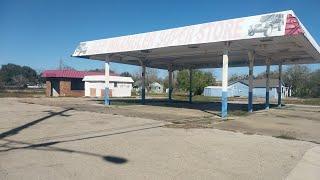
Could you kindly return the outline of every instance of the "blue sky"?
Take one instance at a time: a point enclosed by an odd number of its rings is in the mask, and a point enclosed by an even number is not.
[[[247,16],[292,9],[303,23],[319,44],[320,40],[320,25],[319,12],[320,0],[288,1],[273,0],[263,1],[259,0],[253,1],[249,1],[230,0],[226,1],[202,0],[191,1],[184,0],[180,1],[166,0],[151,1],[147,0],[142,1],[102,0],[30,0],[26,1],[6,0],[0,0],[0,64],[13,63],[30,66],[38,70],[51,69],[57,68],[59,63],[59,59],[62,58],[66,64],[80,70],[84,70],[104,67],[102,62],[75,58],[71,58],[70,56],[80,41],[98,39],[157,30],[195,24],[238,17]],[[139,67],[116,64],[112,64],[111,68],[118,72],[128,71],[131,72],[136,72]],[[248,68],[230,68],[230,74],[237,73],[247,73]],[[219,80],[222,75],[220,69],[211,69]],[[257,73],[264,71],[265,67],[257,67],[254,72]],[[320,69],[320,64],[308,66],[312,69]],[[160,71],[160,76],[165,76],[167,71]]]

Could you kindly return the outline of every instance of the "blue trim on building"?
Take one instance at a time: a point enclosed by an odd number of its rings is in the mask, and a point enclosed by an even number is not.
[[[265,109],[269,109],[269,103],[270,105],[269,101],[270,97],[269,95],[269,91],[266,91],[266,100]]]
[[[109,91],[109,88],[106,87],[104,93],[104,104],[106,105],[110,105]]]
[[[250,92],[247,94],[249,95],[248,100],[248,112],[253,112],[253,94],[254,93]]]
[[[228,105],[228,92],[226,91],[222,91],[222,98],[221,100],[222,104],[221,102],[222,107],[221,112],[221,116],[222,118],[226,118],[227,117]]]

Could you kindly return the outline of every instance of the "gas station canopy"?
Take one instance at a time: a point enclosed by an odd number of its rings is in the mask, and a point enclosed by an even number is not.
[[[222,55],[224,50],[227,49],[229,53],[229,66],[234,67],[248,66],[248,51],[254,51],[255,55],[254,66],[266,65],[266,57],[271,59],[271,65],[286,64],[299,64],[320,63],[320,50],[319,46],[292,10],[286,11],[213,22],[170,29],[144,33],[91,41],[81,42],[75,51],[71,56],[104,61],[108,59],[112,62],[125,64],[140,65],[142,59],[148,67],[163,69],[168,69],[168,63],[175,69],[192,68],[217,68],[222,67]]]

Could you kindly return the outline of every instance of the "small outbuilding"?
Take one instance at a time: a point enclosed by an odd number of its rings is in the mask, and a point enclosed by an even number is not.
[[[206,96],[217,97],[221,97],[222,91],[222,86],[208,86],[204,88],[203,95]],[[228,93],[228,98],[229,97],[232,96]],[[229,92],[229,88],[228,87],[228,91]]]
[[[248,80],[240,80],[230,83],[228,86],[228,97],[248,97],[249,88],[249,84]],[[266,95],[266,79],[256,79],[254,80],[253,81],[253,97],[259,97],[264,98]],[[204,88],[204,93],[203,91],[204,96],[213,96],[220,97],[222,92],[221,86],[209,86]],[[277,99],[278,97],[278,89],[279,85],[277,79],[270,79],[269,92],[269,94],[270,98]],[[291,93],[289,88],[285,87],[283,83],[281,83],[281,98],[288,97]]]
[[[79,97],[84,96],[84,83],[82,80],[85,75],[92,75],[105,74],[102,72],[89,72],[85,71],[67,70],[47,70],[42,73],[42,77],[44,77],[46,81],[46,96],[51,97],[64,96]]]
[[[113,76],[112,74],[109,79],[109,97],[130,97],[131,95],[133,80],[131,77]],[[89,75],[84,77],[82,81],[84,82],[85,96],[90,97],[104,97],[105,89],[105,76],[103,75]]]

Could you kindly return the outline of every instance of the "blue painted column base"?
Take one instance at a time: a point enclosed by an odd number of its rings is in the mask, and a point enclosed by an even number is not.
[[[145,103],[145,89],[142,89],[141,92],[141,102],[143,106]]]
[[[109,91],[109,88],[105,88],[104,95],[104,103],[106,106],[110,105]]]
[[[226,91],[222,91],[222,95],[221,104],[222,105],[221,108],[221,117],[223,118],[227,118],[228,104],[228,92]]]
[[[267,90],[266,94],[266,98],[265,109],[269,109],[269,92]]]
[[[253,96],[252,92],[249,92],[248,103],[248,112],[253,112]]]

